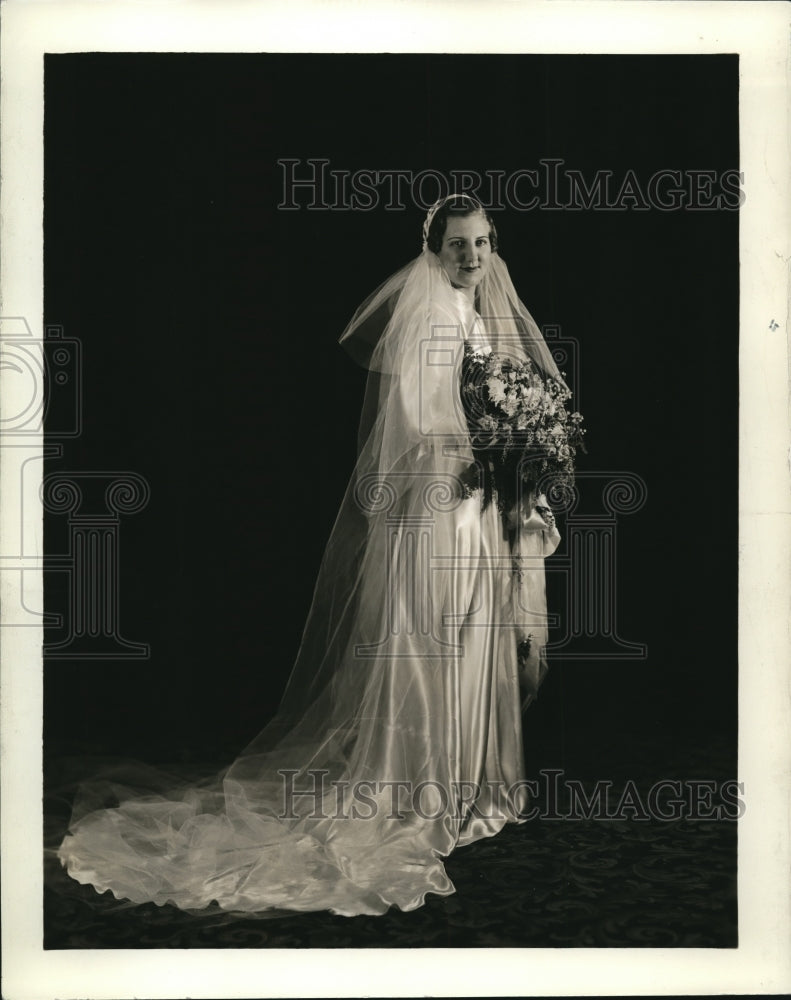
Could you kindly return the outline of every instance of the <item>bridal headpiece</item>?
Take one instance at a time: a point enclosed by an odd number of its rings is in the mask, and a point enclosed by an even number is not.
[[[424,252],[428,244],[428,239],[431,225],[438,210],[450,201],[456,199],[465,199],[474,205],[478,202],[468,194],[450,194],[438,200],[429,210],[423,225],[422,232],[423,240],[422,244]]]

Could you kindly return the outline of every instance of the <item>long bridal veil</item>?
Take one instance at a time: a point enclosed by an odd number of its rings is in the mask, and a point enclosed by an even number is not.
[[[480,286],[477,316],[453,287],[435,255],[425,247],[421,255],[394,275],[360,307],[341,338],[343,346],[369,369],[357,461],[324,554],[299,650],[280,708],[266,728],[217,776],[179,784],[157,773],[83,783],[74,805],[70,830],[56,853],[72,878],[135,903],[171,903],[193,913],[207,908],[265,916],[290,911],[329,909],[338,914],[382,913],[391,905],[413,910],[429,893],[448,894],[454,890],[441,861],[454,847],[496,832],[508,821],[519,821],[525,801],[515,635],[520,629],[545,642],[544,557],[558,542],[546,532],[525,533],[514,570],[514,546],[494,505],[484,510],[470,483],[477,466],[458,395],[465,339],[484,338],[493,350],[534,364],[557,379],[561,376],[539,330],[513,288],[506,266],[496,253]],[[537,690],[544,668],[537,665],[527,683]]]

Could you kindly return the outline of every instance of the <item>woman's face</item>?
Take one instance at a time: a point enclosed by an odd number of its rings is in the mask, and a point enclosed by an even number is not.
[[[484,277],[489,267],[491,251],[489,236],[489,225],[485,217],[479,214],[464,216],[452,216],[448,219],[439,256],[440,261],[454,287],[466,290],[472,297],[475,288]]]

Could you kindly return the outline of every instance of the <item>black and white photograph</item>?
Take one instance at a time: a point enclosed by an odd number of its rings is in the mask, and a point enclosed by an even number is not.
[[[340,961],[352,955],[468,963],[519,954],[512,993],[531,994],[517,975],[545,953],[579,965],[602,958],[726,967],[752,946],[751,822],[779,815],[749,780],[763,737],[776,750],[788,712],[778,688],[787,652],[750,645],[756,621],[745,617],[749,541],[786,588],[787,521],[773,543],[751,540],[776,481],[760,465],[776,452],[787,476],[788,439],[770,440],[784,402],[764,367],[786,349],[786,292],[744,282],[753,256],[782,254],[755,244],[751,200],[766,186],[745,167],[745,56],[711,46],[553,49],[441,45],[434,30],[424,51],[309,51],[307,46],[164,46],[161,51],[68,44],[41,52],[40,315],[16,306],[6,267],[1,324],[4,380],[20,407],[4,416],[4,479],[24,513],[4,521],[7,630],[40,641],[38,846],[41,960],[75,962],[90,954],[107,971],[145,960],[282,961],[290,970],[269,995],[298,995],[305,948]],[[170,976],[158,995],[211,995]],[[378,971],[362,990],[376,996],[394,988]],[[102,981],[117,997],[132,986],[108,971]],[[773,860],[787,856],[788,832],[777,829]],[[745,971],[730,992],[761,991]],[[765,780],[780,763],[766,756]]]

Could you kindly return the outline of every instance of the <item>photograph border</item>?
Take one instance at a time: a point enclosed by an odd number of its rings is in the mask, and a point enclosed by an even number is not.
[[[41,833],[43,671],[40,628],[14,627],[22,554],[8,548],[22,526],[32,550],[43,552],[42,511],[37,490],[21,498],[17,484],[0,479],[0,560],[2,595],[0,727],[2,735],[3,994],[13,1000],[29,997],[157,997],[694,994],[782,993],[791,989],[788,805],[791,787],[788,622],[791,541],[789,476],[788,273],[791,249],[788,5],[771,3],[590,2],[457,4],[411,3],[359,3],[191,4],[5,0],[0,41],[0,205],[2,257],[0,322],[22,316],[37,339],[43,337],[43,55],[52,51],[383,52],[423,52],[669,54],[738,53],[740,58],[740,163],[746,200],[740,211],[739,781],[744,782],[746,810],[739,822],[739,948],[726,949],[497,949],[489,962],[481,948],[465,963],[458,949],[394,950],[316,950],[316,962],[295,962],[292,950],[43,951]],[[25,569],[25,599],[40,608],[43,596],[42,573]],[[13,388],[0,395],[0,419],[16,412]]]

